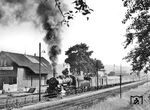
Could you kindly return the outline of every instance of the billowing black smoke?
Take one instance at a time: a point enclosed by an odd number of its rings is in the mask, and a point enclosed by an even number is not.
[[[60,46],[60,38],[61,26],[62,14],[56,5],[55,0],[0,0],[0,24],[3,25],[8,25],[12,23],[19,23],[26,22],[30,22],[41,28],[45,31],[46,35],[45,34],[44,40],[48,45],[49,57],[52,62],[54,69],[57,63],[57,59],[58,53],[59,55],[61,51]]]
[[[59,55],[61,51],[60,48],[60,36],[61,26],[60,22],[61,24],[61,19],[60,19],[62,16],[59,10],[55,7],[54,8],[55,4],[53,4],[53,0],[51,0],[47,1],[49,0],[42,2],[41,1],[37,9],[37,12],[40,17],[41,23],[42,21],[43,28],[46,32],[46,34],[44,40],[49,46],[48,49],[49,47],[49,57],[52,62],[53,68],[54,70],[53,71],[55,75],[55,68],[57,63],[57,59],[58,53]]]

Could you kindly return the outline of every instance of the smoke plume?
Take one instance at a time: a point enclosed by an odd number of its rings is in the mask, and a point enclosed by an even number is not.
[[[57,61],[57,55],[60,54],[61,51],[60,46],[60,39],[61,27],[62,14],[58,8],[55,3],[55,0],[0,0],[0,24],[3,25],[8,25],[12,23],[17,23],[30,22],[39,27],[42,27],[46,34],[45,35],[44,40],[48,45],[49,57],[52,62],[53,67],[55,68]]]

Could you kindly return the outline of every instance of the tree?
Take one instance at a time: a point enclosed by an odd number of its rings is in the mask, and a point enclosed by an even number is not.
[[[81,44],[77,44],[74,46],[69,48],[68,51],[65,52],[65,56],[66,55],[69,57],[65,59],[65,63],[68,63],[70,66],[70,71],[73,72],[78,72],[76,73],[80,74],[80,71],[87,72],[88,59],[89,61],[90,59],[90,57],[93,52],[94,51],[88,51],[88,47],[89,48],[86,44],[82,43]]]
[[[130,23],[130,24],[126,30],[126,39],[124,43],[125,43],[124,47],[127,48],[130,44],[134,45],[134,47],[128,54],[125,58],[128,62],[131,62],[132,68],[133,71],[137,72],[143,70],[146,72],[150,70],[150,12],[149,14],[150,6],[150,0],[122,0],[123,2],[124,7],[126,7],[127,11],[125,15],[125,19],[123,21],[124,24]]]
[[[109,71],[111,72],[107,75],[110,76],[114,76],[115,74],[115,72],[113,71]]]
[[[68,12],[63,12],[62,7],[61,8],[62,1],[60,0],[55,0],[56,5],[58,8],[63,17],[64,18],[62,22],[66,24],[68,25],[66,26],[69,26],[68,22],[69,24],[69,20],[73,19],[75,13],[80,13],[85,16],[89,14],[92,14],[90,13],[94,10],[90,8],[86,2],[86,0],[73,0],[72,5],[73,3],[75,11],[71,10],[67,11]],[[87,21],[89,18],[90,17],[87,17]]]
[[[102,60],[95,59],[93,60],[97,70],[100,71],[102,69],[104,69],[104,66],[102,62],[100,61]]]
[[[92,68],[90,72],[95,74],[93,75],[96,75],[96,72],[102,70],[100,69],[104,69],[104,66],[102,62],[100,61],[102,60],[94,59],[91,58],[91,66]]]
[[[88,47],[89,48],[86,44],[82,43],[81,44],[77,44],[74,46],[69,48],[68,51],[67,50],[65,54],[69,57],[64,61],[70,65],[70,71],[73,72],[77,72],[79,75],[82,70],[85,73],[93,73],[95,76],[97,69],[99,70],[103,68],[104,68],[104,67],[101,61],[99,60],[93,59],[89,57],[92,55],[93,51],[88,51]]]

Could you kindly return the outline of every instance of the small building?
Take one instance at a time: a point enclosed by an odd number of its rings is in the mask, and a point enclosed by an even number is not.
[[[4,89],[4,85],[10,85],[8,89],[11,91],[23,91],[23,89],[28,88],[34,88],[38,89],[39,87],[39,58],[38,56],[34,56],[22,54],[8,52],[2,51],[0,53],[0,90]],[[46,85],[46,80],[51,77],[52,77],[52,68],[50,64],[47,60],[42,57],[41,58],[41,85]],[[15,89],[13,90],[10,89]],[[12,85],[12,88],[11,87]]]
[[[100,86],[107,85],[108,81],[107,82],[107,77],[108,77],[105,71],[105,69],[102,69],[98,71],[98,76],[96,75],[92,77],[91,78],[91,86],[97,86],[97,79],[98,79],[98,86]],[[98,77],[98,78],[97,78],[97,77]]]

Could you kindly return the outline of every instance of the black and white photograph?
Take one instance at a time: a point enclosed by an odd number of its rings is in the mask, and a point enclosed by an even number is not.
[[[150,110],[150,0],[0,0],[0,110]]]

